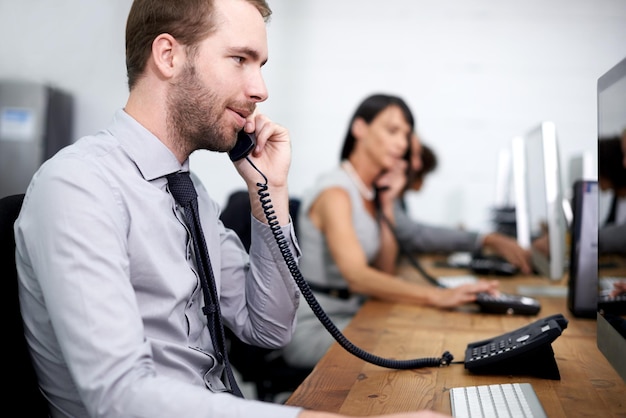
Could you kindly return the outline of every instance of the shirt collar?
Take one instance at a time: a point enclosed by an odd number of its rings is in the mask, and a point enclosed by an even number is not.
[[[145,179],[149,181],[159,178],[178,171],[189,171],[189,159],[185,160],[181,166],[174,154],[153,134],[127,113],[123,109],[119,109],[114,115],[113,122],[109,130],[114,137],[118,138],[121,146],[134,162]]]

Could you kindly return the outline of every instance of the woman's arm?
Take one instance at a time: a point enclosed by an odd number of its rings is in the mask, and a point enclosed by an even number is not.
[[[425,286],[406,281],[399,277],[380,270],[369,265],[365,254],[359,242],[353,226],[350,197],[346,191],[340,188],[331,188],[321,193],[313,204],[309,213],[311,220],[326,238],[330,253],[347,283],[351,291],[389,301],[441,307],[453,307],[474,301],[477,292],[493,291],[497,284],[493,282],[482,281],[452,289],[443,289],[432,286]]]

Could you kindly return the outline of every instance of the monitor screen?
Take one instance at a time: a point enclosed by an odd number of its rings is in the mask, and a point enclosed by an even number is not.
[[[517,232],[517,239],[520,245],[531,250],[533,267],[539,275],[555,280],[561,280],[565,272],[566,258],[565,238],[567,234],[568,222],[564,208],[569,206],[564,199],[555,123],[547,121],[541,123],[523,135],[513,139],[513,159]]]
[[[626,135],[626,57],[599,78],[597,86],[598,138]],[[623,312],[615,314],[602,309],[598,309],[597,318],[597,344],[599,349],[622,378],[626,382],[626,316]],[[626,248],[621,252],[613,253],[610,260],[606,260],[604,255],[600,255],[598,261],[598,276],[600,280],[606,277],[626,277]],[[601,245],[603,237],[599,234],[599,245]],[[602,164],[602,160],[598,158],[598,168]]]

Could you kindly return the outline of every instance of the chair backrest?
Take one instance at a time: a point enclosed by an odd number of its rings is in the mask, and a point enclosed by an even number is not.
[[[10,310],[9,332],[7,337],[5,333],[5,349],[8,355],[4,360],[14,370],[7,381],[8,388],[8,395],[4,397],[8,404],[4,404],[3,409],[18,411],[21,416],[36,417],[49,417],[48,403],[40,391],[28,348],[25,338],[18,295],[18,285],[15,261],[15,240],[13,227],[21,209],[24,194],[4,196],[0,201],[0,240],[2,251],[0,251],[0,268],[5,281]]]
[[[250,215],[251,209],[250,200],[248,192],[243,190],[239,190],[232,193],[229,197],[226,205],[221,214],[220,218],[226,227],[235,231],[239,237],[248,252],[251,242],[250,232],[251,226]],[[300,200],[292,196],[289,200],[289,210],[296,234],[298,234],[298,229],[297,218],[299,210]]]
[[[239,237],[248,252],[251,244],[250,230],[251,226],[250,215],[251,209],[248,191],[234,191],[229,197],[226,205],[221,213],[220,218],[226,227],[235,231]]]

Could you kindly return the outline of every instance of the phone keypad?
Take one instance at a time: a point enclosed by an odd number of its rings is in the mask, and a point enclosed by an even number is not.
[[[481,346],[473,347],[471,351],[471,357],[466,361],[472,361],[474,360],[487,358],[491,356],[498,355],[505,352],[512,350],[518,347],[518,339],[507,338],[501,340],[492,342],[488,344]],[[530,336],[526,334],[524,339],[521,342],[525,341]]]

